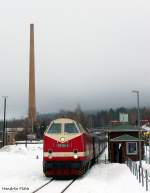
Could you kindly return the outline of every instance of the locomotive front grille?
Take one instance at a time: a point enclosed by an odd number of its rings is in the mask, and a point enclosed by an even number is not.
[[[64,162],[60,161],[62,162],[56,161],[58,162],[54,161],[56,162],[44,162],[44,167],[46,167],[46,169],[52,169],[65,168],[63,169],[67,168],[65,169],[70,168],[81,168],[82,167],[84,163],[80,161],[72,162]]]

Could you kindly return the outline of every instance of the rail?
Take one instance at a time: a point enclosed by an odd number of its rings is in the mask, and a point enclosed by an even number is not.
[[[36,189],[31,193],[35,193],[39,191],[48,185],[53,181],[54,181],[54,178],[51,179],[47,182]],[[64,187],[60,192],[60,193],[64,193],[77,179],[76,177],[75,179],[74,179],[68,184],[66,184],[68,185]]]
[[[46,183],[39,187],[35,190],[31,193],[36,193],[37,192],[47,185],[51,183],[54,179],[53,178],[51,179]]]
[[[74,179],[59,193],[64,193],[76,180],[78,178]]]

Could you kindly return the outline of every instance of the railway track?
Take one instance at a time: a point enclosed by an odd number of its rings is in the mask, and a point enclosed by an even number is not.
[[[64,193],[75,181],[77,179],[75,179],[71,181],[60,193]]]
[[[69,180],[66,181],[56,180],[52,179],[54,178],[51,179],[46,183],[39,187],[31,193],[45,193],[49,192],[54,193],[63,193],[77,180],[75,179],[67,181]]]
[[[54,179],[53,178],[51,179],[46,183],[39,187],[35,190],[31,193],[35,193],[42,189],[44,187],[51,183]]]

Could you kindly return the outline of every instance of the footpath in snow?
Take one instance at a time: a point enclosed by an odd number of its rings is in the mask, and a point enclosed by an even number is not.
[[[13,193],[11,192],[20,193],[30,193],[41,185],[47,182],[49,179],[44,176],[42,170],[42,144],[30,144],[27,149],[24,145],[17,145],[7,146],[0,150],[0,193]],[[131,192],[138,193],[146,193],[145,189],[141,187],[141,186],[125,164],[97,164],[90,169],[85,175],[77,180],[65,193],[133,193]],[[50,191],[51,193],[55,193],[55,188],[52,190],[51,188]],[[55,185],[62,183],[62,181],[57,181]]]
[[[125,164],[119,164],[113,163],[115,164],[102,164],[96,165],[93,167],[91,169],[86,175],[73,184],[70,188],[66,193],[145,193],[146,191],[141,186]]]

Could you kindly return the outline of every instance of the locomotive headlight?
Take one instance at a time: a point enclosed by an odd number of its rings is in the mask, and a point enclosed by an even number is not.
[[[65,142],[65,138],[63,137],[61,137],[60,140],[62,143]]]
[[[74,151],[73,149],[74,155],[73,154],[74,159],[77,159],[78,157],[78,153],[77,155],[78,151],[76,148]]]
[[[78,158],[78,154],[74,154],[73,158],[74,156],[74,159],[76,159]]]

